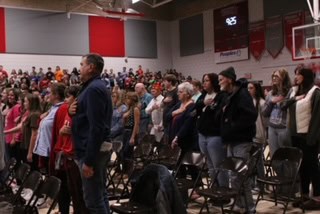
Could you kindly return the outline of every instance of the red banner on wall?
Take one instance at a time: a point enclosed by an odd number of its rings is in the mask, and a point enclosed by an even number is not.
[[[114,19],[101,17],[97,17],[89,16],[89,36],[90,52],[100,53],[102,56],[121,57],[125,56],[124,37],[124,22],[119,19]]]
[[[5,34],[6,36],[5,31],[5,13],[4,8],[0,8],[0,53],[5,53],[6,51],[6,43]]]
[[[270,55],[274,58],[276,58],[280,53],[284,46],[283,24],[283,21],[281,16],[275,16],[277,17],[268,18],[266,21],[266,48]]]
[[[256,60],[260,60],[263,52],[265,51],[265,23],[263,22],[256,22],[258,23],[254,23],[250,24],[250,34],[249,32],[250,37],[250,41],[249,45],[250,51],[253,56]]]
[[[297,12],[286,15],[284,18],[284,28],[285,32],[286,46],[292,54],[292,46],[293,48],[292,39],[293,35],[292,34],[292,28],[298,26],[303,25],[304,23],[304,13],[302,12]],[[301,47],[303,43],[303,35],[302,31],[297,31],[298,34],[295,35],[295,45],[297,49]]]

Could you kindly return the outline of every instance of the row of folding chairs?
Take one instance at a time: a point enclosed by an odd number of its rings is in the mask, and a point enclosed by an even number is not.
[[[149,141],[145,141],[135,146],[132,160],[128,160],[127,166],[129,166],[125,172],[121,171],[116,173],[116,165],[120,166],[118,156],[121,150],[120,146],[121,142],[114,143],[114,151],[116,155],[116,159],[109,164],[110,168],[107,171],[107,177],[111,179],[108,183],[108,192],[114,193],[113,187],[120,187],[117,185],[121,183],[122,193],[116,199],[116,203],[111,206],[111,209],[117,213],[145,213],[147,207],[142,204],[139,207],[136,202],[133,206],[128,206],[128,202],[126,205],[120,206],[120,200],[126,198],[130,200],[137,179],[145,167],[152,163],[159,164],[168,168],[171,172],[172,178],[176,179],[176,184],[181,191],[189,189],[194,190],[198,181],[202,180],[201,176],[206,166],[205,162],[205,158],[203,154],[196,152],[190,152],[184,155],[179,164],[178,164],[181,153],[180,148],[172,149],[169,145],[157,144],[153,144]],[[198,168],[198,173],[195,181],[186,178],[182,179],[178,178],[177,175],[184,164],[184,166],[194,166]],[[188,203],[192,192],[187,196],[186,203]],[[126,179],[123,178],[126,173]],[[119,179],[114,179],[116,177]]]
[[[149,163],[156,163],[164,165],[171,170],[173,175],[180,190],[185,191],[191,188],[191,192],[187,193],[186,208],[191,200],[192,193],[196,191],[199,195],[204,197],[205,201],[202,205],[201,212],[205,206],[208,210],[208,198],[220,204],[223,213],[225,210],[223,202],[228,202],[232,198],[233,202],[228,208],[232,211],[234,204],[244,192],[243,185],[246,179],[251,179],[255,175],[257,162],[259,161],[263,151],[261,146],[254,144],[251,153],[251,157],[248,161],[235,157],[227,158],[216,171],[216,177],[220,173],[239,178],[238,185],[222,186],[217,183],[218,178],[211,181],[207,180],[207,186],[202,185],[198,186],[203,177],[208,178],[205,158],[202,154],[195,152],[189,152],[182,158],[179,165],[177,164],[181,152],[179,149],[173,150],[168,146],[163,145],[156,148],[149,142],[139,145],[135,148],[134,157],[132,164],[128,173],[128,178],[126,182],[123,181],[124,188],[121,193],[126,192],[126,196],[130,199],[130,190],[133,187],[128,188],[133,178],[133,172],[140,171]],[[298,173],[301,164],[302,154],[299,149],[290,147],[285,147],[276,152],[269,162],[270,166],[270,171],[275,163],[285,166],[289,164],[292,169],[290,174],[280,176],[273,172],[264,177],[260,177],[256,180],[261,184],[272,186],[273,190],[275,204],[280,203],[284,203],[284,213],[286,212],[289,202],[295,199],[293,189],[295,185],[299,182]],[[180,169],[183,166],[196,166],[199,172],[195,181],[188,179],[178,179],[177,175]],[[290,186],[289,194],[285,197],[277,197],[277,189],[284,185]],[[268,200],[264,195],[263,188],[259,193],[256,203],[256,206],[260,200]],[[117,203],[110,208],[117,210],[117,213],[131,213],[129,212],[118,212],[119,204],[121,197],[118,197]],[[139,213],[137,209],[135,213]],[[140,206],[135,206],[136,208]]]
[[[41,173],[37,171],[31,171],[30,167],[31,166],[25,163],[21,163],[17,166],[17,162],[13,157],[9,162],[6,167],[8,174],[6,178],[3,183],[4,188],[0,194],[0,203],[10,204],[13,208],[13,213],[38,213],[38,208],[39,203],[49,205],[48,214],[53,210],[56,205],[58,196],[60,189],[61,183],[60,179],[53,176],[49,176],[44,179]]]
[[[264,188],[259,191],[256,203],[256,207],[258,205],[259,201],[264,200],[274,202],[276,206],[279,203],[284,205],[283,213],[286,213],[288,206],[289,202],[297,200],[302,196],[299,186],[300,186],[299,172],[303,156],[302,152],[300,149],[293,147],[282,147],[275,151],[272,157],[265,163],[266,169],[266,176],[261,178],[261,177],[256,180],[260,183],[265,187],[270,185],[272,189],[272,198],[265,196]],[[283,193],[279,195],[279,190],[284,187],[287,194],[284,195]],[[303,213],[305,211],[302,205],[301,210],[302,208]],[[295,195],[298,191],[298,196]]]

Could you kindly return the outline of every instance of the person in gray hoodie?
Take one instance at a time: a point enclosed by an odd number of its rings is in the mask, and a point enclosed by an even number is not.
[[[272,89],[266,97],[266,101],[262,109],[262,113],[264,117],[269,117],[268,124],[268,133],[269,141],[268,141],[271,157],[276,150],[282,147],[291,145],[289,131],[287,127],[287,112],[285,109],[281,109],[281,104],[284,100],[288,93],[291,87],[291,82],[287,70],[283,69],[280,69],[273,72],[272,77]]]

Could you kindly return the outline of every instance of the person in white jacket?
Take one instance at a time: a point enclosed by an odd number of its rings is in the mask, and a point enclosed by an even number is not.
[[[151,132],[150,130],[150,135],[154,135],[155,136],[155,140],[158,144],[160,142],[162,138],[164,133],[162,128],[163,110],[161,107],[161,104],[164,98],[161,93],[161,85],[160,83],[156,83],[152,86],[151,93],[153,97],[153,98],[145,109],[146,113],[151,115],[152,125]]]

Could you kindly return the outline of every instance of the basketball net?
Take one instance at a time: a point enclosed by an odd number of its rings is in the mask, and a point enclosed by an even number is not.
[[[300,48],[300,52],[303,57],[305,60],[310,59],[312,58],[310,57],[314,56],[312,55],[316,53],[316,49],[314,48]]]

